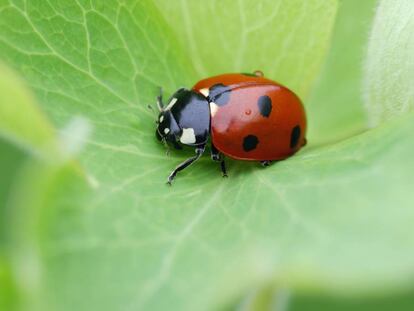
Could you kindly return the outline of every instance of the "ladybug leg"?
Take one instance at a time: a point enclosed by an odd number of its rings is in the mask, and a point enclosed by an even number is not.
[[[224,177],[228,177],[226,168],[225,163],[224,157],[222,156],[221,155],[222,159],[220,162],[220,164],[223,178]]]
[[[258,77],[263,77],[264,75],[264,74],[261,70],[257,70],[253,72],[254,75]]]
[[[270,165],[272,161],[270,160],[263,160],[265,161],[260,161],[261,165],[264,167],[270,166]]]
[[[225,162],[224,157],[216,148],[212,143],[211,146],[211,159],[214,161],[219,161],[220,163],[221,170],[223,178],[224,177],[228,177]]]
[[[176,176],[179,171],[181,171],[190,165],[201,157],[205,150],[205,145],[201,145],[203,146],[198,147],[195,149],[196,155],[188,159],[180,164],[172,171],[168,177],[167,182],[167,184],[171,185],[172,182]]]

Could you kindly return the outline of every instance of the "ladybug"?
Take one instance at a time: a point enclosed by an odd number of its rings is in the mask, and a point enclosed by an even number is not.
[[[222,175],[227,176],[224,156],[239,160],[256,161],[267,167],[272,160],[282,160],[292,155],[306,144],[306,118],[305,111],[300,99],[291,91],[283,85],[264,77],[259,70],[252,74],[235,73],[219,75],[202,80],[195,84],[191,90],[182,87],[174,93],[166,105],[163,104],[162,93],[157,97],[157,106],[160,111],[157,122],[156,136],[160,141],[172,145],[177,149],[181,149],[183,145],[195,147],[195,155],[178,165],[168,177],[167,183],[171,184],[177,173],[190,165],[202,156],[211,137],[211,159],[220,163]]]

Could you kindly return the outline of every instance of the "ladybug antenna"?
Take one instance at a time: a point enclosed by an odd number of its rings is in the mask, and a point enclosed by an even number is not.
[[[163,112],[164,110],[164,106],[162,100],[163,91],[162,87],[160,87],[159,94],[159,96],[157,96],[157,106],[160,112]]]
[[[158,117],[157,119],[157,114],[158,114],[153,107],[149,104],[148,103],[147,107],[150,111],[151,109],[151,112],[153,112],[155,119],[155,123],[158,124],[159,124]]]
[[[147,108],[153,112],[155,112],[154,108],[149,104],[148,103]]]
[[[151,109],[151,112],[155,113],[153,114],[157,116],[157,112],[155,110],[152,105],[148,104],[147,107],[150,111]]]

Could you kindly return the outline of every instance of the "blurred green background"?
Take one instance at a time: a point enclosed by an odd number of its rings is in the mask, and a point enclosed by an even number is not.
[[[361,310],[412,310],[414,306],[414,198],[412,192],[414,184],[414,116],[411,111],[414,104],[414,1],[408,0],[244,0],[178,1],[156,0],[52,0],[1,0],[0,11],[0,310]],[[258,164],[228,160],[230,178],[222,180],[217,165],[207,157],[179,175],[171,189],[163,183],[170,170],[191,153],[174,151],[169,157],[154,136],[155,116],[146,106],[153,103],[161,85],[168,96],[179,86],[191,87],[199,79],[226,72],[252,72],[257,69],[295,91],[303,100],[309,121],[308,146],[292,157],[263,170]]]

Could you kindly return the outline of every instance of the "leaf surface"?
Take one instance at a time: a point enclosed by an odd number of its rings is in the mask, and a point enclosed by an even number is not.
[[[407,0],[392,1],[383,0],[378,7],[371,34],[368,46],[365,64],[365,79],[364,92],[366,109],[369,116],[369,121],[371,126],[376,126],[385,121],[390,119],[395,116],[402,115],[413,109],[414,105],[414,90],[412,81],[414,80],[414,60],[413,56],[414,46],[414,38],[413,34],[414,24],[414,2]]]
[[[282,1],[263,1],[256,7],[248,1],[229,1],[187,2],[175,8],[160,0],[154,4],[150,1],[77,1],[72,2],[5,1],[0,8],[0,57],[22,74],[36,93],[37,100],[57,128],[61,128],[76,116],[86,117],[95,129],[79,156],[80,166],[65,162],[56,167],[49,163],[28,172],[16,189],[28,195],[10,201],[12,208],[22,211],[31,210],[33,234],[20,242],[36,246],[39,271],[32,294],[35,304],[57,310],[121,310],[209,309],[228,305],[247,293],[265,285],[286,287],[302,291],[320,289],[343,293],[354,293],[363,290],[397,289],[411,281],[414,271],[412,251],[411,226],[414,216],[410,197],[414,152],[411,142],[414,115],[410,115],[360,135],[325,146],[310,145],[291,158],[263,170],[257,164],[228,161],[230,178],[221,180],[218,166],[206,157],[180,175],[172,188],[165,187],[164,180],[170,170],[191,153],[175,153],[170,157],[165,157],[165,150],[154,138],[154,114],[145,107],[154,101],[159,86],[164,86],[168,94],[181,85],[190,86],[201,76],[227,71],[250,71],[266,66],[268,76],[288,85],[306,99],[327,49],[337,7],[336,1]],[[220,48],[200,49],[216,42]],[[15,217],[24,220],[25,213],[20,212]],[[220,36],[231,39],[224,43]],[[190,27],[188,19],[197,24]]]

